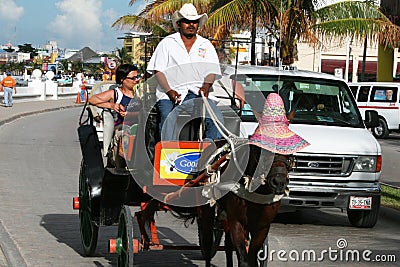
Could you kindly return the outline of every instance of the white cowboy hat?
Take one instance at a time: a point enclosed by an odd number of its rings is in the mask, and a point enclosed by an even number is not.
[[[201,28],[206,22],[209,16],[205,13],[200,15],[199,16],[196,9],[194,5],[190,3],[187,3],[183,5],[179,11],[175,11],[172,16],[172,23],[175,30],[176,31],[178,31],[178,27],[177,22],[182,19],[185,18],[189,20],[199,20],[199,28]]]

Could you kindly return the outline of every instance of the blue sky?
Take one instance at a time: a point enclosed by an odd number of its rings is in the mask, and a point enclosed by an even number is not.
[[[97,51],[110,51],[122,46],[122,40],[118,40],[117,37],[123,36],[126,30],[118,30],[115,28],[111,28],[111,24],[116,21],[119,17],[130,14],[135,14],[143,9],[145,3],[141,0],[137,0],[133,6],[129,6],[129,0],[0,0],[0,44],[4,45],[10,42],[14,45],[30,43],[35,47],[41,46],[49,41],[58,41],[58,48],[63,48],[80,49],[87,46]]]

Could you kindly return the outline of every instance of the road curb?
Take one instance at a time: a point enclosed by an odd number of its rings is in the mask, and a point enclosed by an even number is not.
[[[387,182],[381,182],[381,184],[392,188],[399,189],[400,189],[400,186],[398,186],[386,183]]]
[[[2,253],[4,256],[7,263],[9,267],[23,267],[27,266],[26,262],[25,261],[21,255],[16,245],[9,235],[9,234],[4,227],[1,220],[0,221],[0,254]],[[0,257],[2,256],[1,254]]]

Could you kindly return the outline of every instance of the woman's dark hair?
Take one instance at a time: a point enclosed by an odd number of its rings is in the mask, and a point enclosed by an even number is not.
[[[131,71],[138,71],[138,69],[137,65],[129,64],[121,64],[116,70],[116,83],[118,84],[122,84],[122,80],[126,78]]]

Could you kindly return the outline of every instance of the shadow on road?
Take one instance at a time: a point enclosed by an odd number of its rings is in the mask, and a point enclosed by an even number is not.
[[[80,255],[84,258],[81,242],[80,233],[80,229],[79,216],[76,214],[47,214],[42,217],[41,226],[45,228],[48,232],[54,236],[58,242],[63,243],[70,247]],[[97,266],[104,266],[98,261],[98,257],[105,258],[112,266],[116,265],[116,259],[115,255],[108,253],[108,240],[115,237],[117,232],[117,228],[113,226],[106,228],[100,227],[99,233],[99,237],[95,256],[93,258],[93,263]]]
[[[47,214],[42,217],[41,226],[45,228],[48,232],[54,236],[58,242],[65,244],[77,252],[80,256],[84,257],[81,243],[79,217],[77,214]],[[175,267],[177,263],[186,266],[198,266],[198,263],[193,263],[193,261],[202,261],[202,256],[200,250],[156,250],[152,251],[142,251],[134,256],[135,262],[135,266],[152,266]],[[108,240],[117,236],[117,226],[105,226],[99,228],[99,237],[95,256],[91,258],[95,266],[117,266],[117,255],[108,253]],[[167,245],[194,246],[198,244],[190,242],[182,236],[169,228],[158,226],[159,237],[162,244]],[[139,236],[139,231],[134,227],[134,234],[137,239]],[[99,258],[105,259],[109,265],[102,264]]]
[[[349,227],[350,224],[347,218],[347,214],[345,212],[341,213],[338,209],[329,210],[325,209],[326,210],[316,209],[299,209],[298,211],[292,212],[279,213],[275,218],[274,223],[291,224],[308,224],[317,225],[336,226],[340,226]]]

